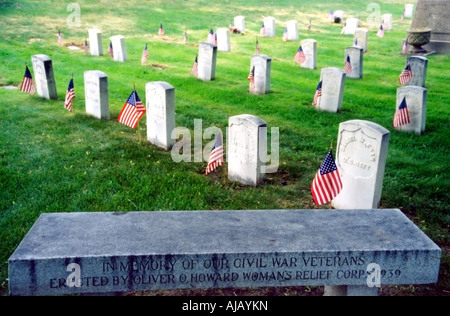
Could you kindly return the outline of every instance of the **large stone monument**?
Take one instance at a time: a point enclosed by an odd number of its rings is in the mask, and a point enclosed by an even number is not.
[[[433,51],[444,54],[450,54],[450,1],[446,0],[418,0],[417,6],[415,14],[411,25],[411,29],[431,29],[431,35],[429,43],[423,46],[429,52]]]
[[[343,187],[341,191],[332,202],[333,207],[340,209],[371,209],[378,208],[381,197],[383,182],[390,132],[383,127],[372,122],[360,120],[353,120],[340,123],[339,130],[336,158],[336,163],[341,176]]]
[[[109,103],[108,80],[107,76],[104,72],[93,70],[95,71],[87,71],[84,73],[85,101],[86,113],[99,119],[108,120],[110,119],[109,107]]]

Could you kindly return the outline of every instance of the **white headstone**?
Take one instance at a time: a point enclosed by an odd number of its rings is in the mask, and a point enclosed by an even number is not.
[[[100,71],[94,71],[88,71],[84,72],[85,101],[86,113],[95,117],[99,119],[110,120],[109,107],[108,79],[106,74]]]
[[[217,38],[217,47],[218,51],[222,51],[227,52],[231,50],[230,39],[230,30],[227,28],[220,28],[216,30]]]
[[[412,18],[413,16],[413,14],[414,4],[405,4],[405,8],[404,15],[405,18]]]
[[[340,10],[338,10],[334,12],[334,18],[340,18],[341,22],[345,21],[344,20],[344,11]]]
[[[266,37],[275,37],[275,18],[273,17],[265,17],[263,22],[266,30]]]
[[[336,158],[336,162],[342,181],[342,189],[332,202],[333,207],[337,209],[373,209],[378,208],[381,197],[385,166],[386,162],[389,140],[389,131],[383,127],[375,123],[361,120],[351,120],[340,124],[339,129]]]
[[[264,175],[262,171],[267,151],[267,125],[263,120],[255,116],[246,114],[230,117],[229,121],[227,147],[228,169],[228,176],[230,180],[239,182],[246,185],[257,186],[262,183],[264,179]]]
[[[245,17],[243,16],[236,16],[234,19],[234,24],[235,28],[237,28],[240,32],[244,32],[245,30]]]
[[[359,19],[355,18],[347,18],[346,23],[345,30],[345,34],[348,35],[354,35],[354,34],[356,30],[359,26]]]
[[[98,56],[103,55],[102,36],[102,34],[100,30],[96,29],[89,29],[89,42],[91,55],[96,56]]]
[[[305,62],[300,66],[303,68],[312,69],[316,69],[317,67],[317,41],[313,39],[306,39],[301,41],[301,46],[306,58]]]
[[[217,55],[217,47],[210,43],[202,42],[204,43],[200,43],[199,49],[198,60],[198,78],[204,81],[210,81],[215,79],[215,74]]]
[[[406,86],[397,89],[397,99],[396,108],[397,110],[404,97],[406,102],[410,118],[411,123],[409,124],[398,127],[395,129],[402,131],[413,132],[420,136],[425,130],[426,120],[427,91],[425,88],[416,86]]]
[[[354,44],[356,41],[356,46],[358,46],[363,48],[363,52],[367,52],[368,44],[368,29],[358,28],[355,30],[354,39]]]
[[[340,69],[331,67],[321,69],[322,90],[322,94],[320,100],[316,106],[320,110],[330,112],[337,112],[341,109],[343,98],[346,76],[345,72]]]
[[[127,61],[127,54],[124,37],[120,35],[115,35],[117,36],[112,36],[111,39],[114,55],[114,60],[118,62],[123,62]]]
[[[350,62],[352,69],[352,71],[345,75],[349,78],[354,78],[358,79],[363,77],[363,49],[364,48],[352,46],[354,47],[349,47],[345,49],[345,58],[344,62],[346,62],[348,56],[349,58],[350,56]]]
[[[381,16],[381,18],[383,23],[383,27],[384,31],[389,31],[393,29],[393,23],[392,14],[385,14]]]
[[[166,82],[159,81],[157,82],[150,82],[146,84],[146,100],[147,122],[147,137],[149,142],[167,150],[170,150],[175,143],[175,140],[171,139],[172,132],[175,128],[175,90],[173,86]]]
[[[35,82],[37,95],[43,98],[50,100],[57,100],[57,92],[52,63],[52,60],[48,56],[41,54],[37,55],[33,55],[31,58],[35,77]]]
[[[412,56],[407,58],[407,65],[409,64],[411,68],[412,74],[412,80],[408,83],[405,85],[416,86],[425,87],[427,72],[428,60],[426,57],[418,56]]]
[[[286,22],[286,25],[288,33],[287,40],[294,41],[298,40],[299,38],[298,28],[298,24],[296,20],[291,20]]]
[[[271,58],[266,55],[254,55],[251,60],[250,72],[255,66],[254,81],[254,89],[250,88],[250,92],[254,94],[266,94],[270,92],[271,74]]]

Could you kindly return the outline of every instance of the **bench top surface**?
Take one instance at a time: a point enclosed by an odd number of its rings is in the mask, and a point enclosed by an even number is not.
[[[376,210],[280,210],[208,211],[187,211],[108,213],[56,213],[42,214],[9,260],[89,256],[116,256],[133,255],[235,253],[282,253],[358,251],[389,251],[440,250],[437,246],[398,209],[380,209]]]

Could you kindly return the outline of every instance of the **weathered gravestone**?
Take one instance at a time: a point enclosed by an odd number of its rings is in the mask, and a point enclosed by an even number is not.
[[[270,92],[271,74],[271,58],[266,55],[254,55],[251,60],[250,70],[255,69],[254,78],[254,88],[250,88],[250,92],[254,94],[266,94]]]
[[[175,142],[171,137],[172,132],[175,128],[175,90],[173,86],[166,82],[160,82],[150,82],[146,84],[146,99],[147,121],[147,137],[149,142],[167,150],[171,149]]]
[[[231,50],[230,39],[230,30],[227,28],[219,28],[216,33],[217,35],[217,47],[218,51],[222,51],[227,52]]]
[[[301,46],[305,55],[306,59],[304,63],[300,64],[302,68],[312,69],[316,69],[317,67],[317,41],[313,39],[306,39],[301,41]]]
[[[420,56],[412,56],[407,58],[407,65],[409,64],[411,68],[412,76],[412,80],[405,85],[416,86],[425,87],[427,73],[428,59],[424,57]]]
[[[115,35],[117,36],[113,36],[110,38],[111,40],[114,53],[114,61],[120,62],[124,62],[127,61],[127,54],[125,42],[125,38],[124,37],[120,35]]]
[[[265,16],[264,21],[265,31],[266,29],[265,37],[275,37],[275,18],[273,17],[266,17]]]
[[[347,56],[351,57],[350,58],[351,70],[352,68],[351,72],[345,75],[349,78],[356,78],[358,79],[363,77],[363,54],[364,56],[363,48],[358,46],[358,47],[354,46],[353,47],[349,47],[345,49],[345,58],[344,63],[347,59]]]
[[[31,58],[35,77],[35,82],[37,95],[43,98],[50,100],[57,100],[57,92],[56,85],[53,68],[52,61],[48,56],[41,54],[37,55],[33,55]]]
[[[288,30],[287,36],[287,40],[291,41],[295,41],[299,39],[298,26],[298,22],[295,20],[291,20],[286,22],[287,32]]]
[[[389,31],[393,29],[393,25],[392,14],[385,14],[381,16],[384,31]]]
[[[346,295],[373,294],[373,286],[423,284],[437,283],[442,250],[399,210],[265,210],[140,212],[116,213],[54,213],[41,215],[9,259],[8,263],[9,295],[58,295],[118,293],[137,291],[186,289],[335,285],[347,287]]]
[[[200,43],[199,49],[198,60],[198,78],[204,81],[210,81],[215,79],[215,75],[217,56],[217,46],[210,43],[202,42],[204,43]]]
[[[234,19],[234,24],[235,28],[237,28],[240,32],[244,32],[245,30],[245,17],[243,16],[236,16]]]
[[[246,114],[230,117],[229,120],[227,147],[228,169],[228,176],[231,181],[236,181],[249,186],[257,186],[263,183],[264,177],[263,169],[266,161],[267,145],[267,125],[263,120],[255,116]]]
[[[405,99],[411,123],[395,128],[402,131],[415,132],[417,135],[421,135],[425,131],[426,119],[427,91],[425,88],[416,86],[406,86],[397,89],[397,98],[396,108],[397,110],[404,97]]]
[[[110,120],[109,105],[108,79],[106,74],[100,71],[94,71],[86,71],[84,75],[85,99],[86,113],[99,119]]]
[[[417,4],[417,8],[411,25],[411,29],[425,29],[430,28],[431,30],[430,42],[422,47],[431,52],[436,51],[437,53],[450,54],[450,1],[446,0],[419,0]]]
[[[103,55],[102,36],[102,34],[100,30],[96,29],[89,29],[88,34],[89,32],[90,51],[92,56],[98,56]]]
[[[338,209],[373,209],[378,208],[381,197],[384,173],[387,155],[390,134],[387,129],[372,122],[360,120],[351,120],[340,124],[339,129],[336,158],[336,163],[340,173],[343,187],[341,191],[332,202],[333,206]]]
[[[359,26],[360,21],[356,18],[347,18],[346,21],[345,31],[344,34],[349,35],[354,35],[354,34],[356,30]]]
[[[368,46],[368,29],[358,28],[355,30],[354,39],[354,43],[357,45],[354,45],[363,48],[363,52],[367,52]]]
[[[321,69],[322,92],[320,100],[316,106],[319,110],[330,112],[337,112],[341,109],[342,105],[345,84],[346,76],[345,72],[343,70],[333,67],[330,67]]]
[[[412,18],[413,16],[414,4],[405,4],[404,15],[405,18]]]

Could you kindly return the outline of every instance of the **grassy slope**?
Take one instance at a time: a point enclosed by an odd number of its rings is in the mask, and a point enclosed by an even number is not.
[[[59,101],[46,101],[14,91],[0,90],[0,287],[7,287],[7,260],[41,212],[231,209],[315,208],[308,188],[331,142],[336,142],[339,123],[352,119],[369,119],[389,129],[391,134],[381,207],[400,208],[440,245],[446,247],[449,240],[448,194],[449,190],[447,155],[450,99],[448,91],[450,56],[429,55],[427,127],[423,137],[393,131],[392,124],[398,75],[404,66],[404,57],[397,55],[410,20],[399,21],[405,1],[380,1],[382,13],[394,13],[394,30],[383,39],[376,38],[374,28],[369,35],[369,51],[364,57],[364,80],[347,80],[343,108],[339,114],[318,112],[310,105],[322,67],[332,66],[343,68],[344,48],[353,44],[351,36],[339,35],[341,26],[327,23],[328,10],[341,8],[348,14],[366,21],[368,1],[305,1],[298,5],[292,0],[265,2],[251,1],[148,1],[145,6],[138,1],[81,1],[81,28],[67,28],[67,3],[60,1],[44,1],[0,2],[0,56],[4,62],[0,67],[0,85],[21,83],[25,60],[30,64],[30,56],[41,52],[53,58]],[[116,122],[119,113],[134,84],[143,100],[145,83],[156,80],[167,81],[176,88],[177,126],[194,127],[194,119],[203,119],[203,128],[211,126],[226,127],[229,116],[250,113],[263,118],[270,127],[280,127],[280,171],[268,176],[265,185],[256,189],[243,187],[223,179],[221,171],[209,178],[202,175],[206,162],[173,164],[170,154],[138,140],[138,133]],[[247,31],[244,35],[232,35],[232,53],[219,53],[215,82],[205,83],[194,79],[189,73],[199,42],[205,40],[209,28],[227,27],[235,15],[245,15]],[[263,96],[248,95],[247,75],[261,21],[268,12],[277,19],[277,38],[260,38],[261,52],[273,57],[271,94]],[[112,62],[109,56],[93,57],[56,46],[56,33],[61,29],[65,43],[82,44],[90,27],[98,27],[103,31],[104,49],[110,36],[120,34],[126,37],[129,62],[122,64]],[[84,114],[83,71],[95,69],[103,70],[109,78],[111,122],[98,121]],[[284,20],[298,19],[301,39],[314,37],[319,43],[318,70],[300,69],[292,60],[299,43],[281,41]],[[443,259],[440,284],[432,287],[415,287],[415,294],[448,294],[448,252]],[[68,113],[63,107],[64,93],[72,73],[74,73],[76,96],[74,113]],[[149,65],[143,68],[139,63],[144,43],[149,43]],[[157,37],[159,22],[167,29],[164,38]],[[186,28],[189,35],[189,46],[182,45],[182,35]],[[146,135],[145,116],[140,125],[142,138]],[[313,31],[306,32],[306,23],[313,18]]]

